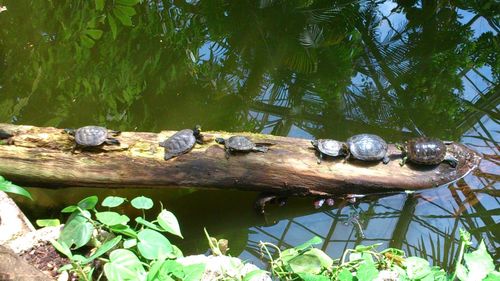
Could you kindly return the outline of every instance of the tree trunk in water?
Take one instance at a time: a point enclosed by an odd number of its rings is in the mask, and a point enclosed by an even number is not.
[[[14,136],[8,140],[2,140],[0,147],[0,175],[19,184],[50,187],[81,186],[118,188],[127,187],[147,187],[166,188],[174,186],[247,190],[278,193],[286,195],[314,195],[375,193],[399,190],[416,190],[442,185],[462,177],[478,165],[480,158],[478,154],[460,144],[448,144],[448,151],[460,160],[456,169],[445,163],[430,167],[419,166],[410,164],[400,167],[400,152],[392,145],[388,145],[392,161],[388,164],[350,160],[345,163],[341,158],[326,158],[318,165],[316,154],[309,140],[258,134],[241,133],[256,142],[268,144],[269,149],[267,153],[255,152],[234,154],[226,160],[223,147],[213,141],[214,137],[226,138],[236,134],[224,132],[205,132],[205,144],[196,144],[192,151],[167,161],[163,159],[164,149],[157,144],[176,132],[163,130],[160,134],[143,132],[123,132],[117,137],[121,145],[104,145],[102,149],[91,151],[77,151],[73,154],[74,138],[60,129],[48,127],[20,126],[0,123],[0,129]]]

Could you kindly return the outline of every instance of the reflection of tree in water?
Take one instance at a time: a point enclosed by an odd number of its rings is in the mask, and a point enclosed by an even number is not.
[[[368,241],[376,240],[438,258],[438,262],[448,265],[454,252],[433,254],[432,249],[452,248],[459,226],[466,226],[478,240],[484,237],[493,249],[499,234],[493,229],[495,212],[482,205],[477,197],[487,196],[471,189],[495,190],[497,178],[492,170],[498,167],[498,135],[492,128],[498,125],[498,30],[498,16],[493,13],[495,1],[455,1],[455,7],[445,1],[397,1],[391,12],[382,11],[380,4],[374,2],[330,1],[175,1],[147,1],[135,7],[134,28],[119,26],[116,38],[91,1],[53,1],[49,4],[36,1],[4,1],[9,10],[0,14],[0,122],[8,122],[15,117],[19,123],[61,126],[73,126],[90,123],[106,124],[121,129],[157,130],[189,127],[199,122],[207,129],[256,130],[281,135],[294,134],[294,126],[316,137],[347,138],[350,134],[366,131],[378,133],[389,139],[400,140],[402,128],[418,133],[445,138],[458,139],[487,154],[483,172],[464,179],[435,195],[433,190],[412,199],[398,198],[394,201],[377,200],[366,204],[363,225]],[[331,226],[326,234],[325,250],[331,244],[343,247],[355,239],[354,232],[338,239],[339,217],[327,211]],[[90,49],[82,45],[81,38],[89,28],[103,30],[103,34]],[[485,20],[492,30],[476,35],[472,25],[479,20]],[[378,219],[384,219],[384,233],[370,233],[370,222],[376,223]],[[441,217],[414,215],[422,203]],[[430,235],[415,243],[408,235],[421,231]],[[428,221],[446,218],[446,228],[438,227]],[[286,244],[286,231],[274,237]],[[464,10],[473,14],[470,19],[461,18]],[[296,220],[288,221],[291,230]],[[487,198],[498,203],[498,197]],[[301,225],[308,232],[309,225]]]

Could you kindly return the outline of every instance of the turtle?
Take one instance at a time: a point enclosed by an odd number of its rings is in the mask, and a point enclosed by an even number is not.
[[[406,141],[404,145],[397,144],[396,147],[402,151],[403,157],[402,162],[399,164],[402,166],[408,161],[418,164],[425,165],[435,165],[439,164],[444,161],[448,162],[452,167],[456,167],[458,163],[458,159],[457,159],[452,155],[447,152],[446,145],[452,143],[448,141],[444,142],[438,139],[434,138],[422,137],[418,137]]]
[[[10,133],[2,129],[0,129],[0,140],[7,139],[8,139],[14,136]]]
[[[168,160],[172,158],[186,153],[190,151],[194,147],[196,143],[203,144],[201,132],[201,127],[197,124],[193,130],[189,129],[184,129],[177,132],[173,135],[168,138],[164,141],[159,143],[159,145],[165,148],[164,160]]]
[[[222,138],[216,138],[215,141],[219,144],[224,144],[226,153],[227,160],[232,152],[248,152],[252,151],[257,152],[267,152],[269,148],[262,146],[258,146],[248,138],[244,136],[236,136],[232,136],[226,140]]]
[[[388,146],[386,142],[380,137],[376,135],[370,134],[359,134],[351,137],[347,140],[348,154],[346,160],[352,156],[356,159],[366,161],[378,161],[382,160],[384,164],[387,164],[390,160],[388,156]]]
[[[73,149],[73,151],[78,148],[92,148],[99,147],[104,144],[113,145],[118,145],[121,143],[116,139],[111,136],[116,136],[120,134],[120,131],[108,130],[107,128],[99,126],[85,126],[75,130],[73,129],[65,129],[66,132],[74,136],[75,142],[76,143]]]
[[[347,151],[348,149],[346,143],[337,141],[336,140],[326,139],[319,139],[315,140],[312,140],[311,143],[314,147],[319,153],[319,156],[316,163],[320,164],[322,159],[323,159],[323,155],[326,155],[334,157],[343,155],[347,155]]]

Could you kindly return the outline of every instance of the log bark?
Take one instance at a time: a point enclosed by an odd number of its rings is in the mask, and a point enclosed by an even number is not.
[[[61,129],[50,127],[21,126],[8,124],[0,124],[0,129],[14,136],[8,141],[4,140],[0,148],[0,175],[19,184],[59,188],[70,186],[83,186],[116,188],[131,187],[166,188],[174,186],[262,191],[296,195],[318,195],[364,193],[374,193],[399,190],[416,190],[434,187],[459,179],[478,166],[480,155],[460,144],[454,143],[448,146],[448,151],[460,160],[456,169],[445,163],[430,167],[408,164],[403,167],[399,167],[400,153],[392,144],[388,145],[392,161],[388,164],[364,162],[357,160],[350,160],[344,163],[342,159],[326,159],[318,165],[316,155],[309,140],[258,134],[242,133],[256,142],[269,144],[269,151],[265,153],[241,153],[226,159],[223,147],[213,141],[214,137],[228,137],[235,134],[226,132],[204,132],[206,138],[203,145],[197,144],[191,152],[167,161],[163,160],[164,150],[157,144],[176,132],[164,131],[159,133],[137,132],[123,132],[117,137],[122,144],[106,146],[97,151],[83,151],[71,152],[74,144],[73,138]]]

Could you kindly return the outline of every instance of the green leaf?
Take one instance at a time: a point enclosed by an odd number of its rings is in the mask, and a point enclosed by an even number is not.
[[[268,275],[269,273],[267,271],[259,269],[257,269],[250,272],[249,272],[244,276],[242,281],[252,281],[253,278],[262,276],[263,275]],[[259,280],[263,279],[262,277],[261,279],[257,279]]]
[[[123,247],[126,248],[131,248],[137,245],[137,239],[128,239],[123,242]]]
[[[130,237],[136,238],[137,236],[137,232],[127,225],[123,225],[119,224],[120,225],[116,225],[110,226],[110,230],[116,233],[118,233],[126,235]]]
[[[308,248],[314,245],[321,244],[323,242],[321,238],[317,236],[316,236],[311,239],[300,245],[295,247],[294,248],[300,251]]]
[[[317,256],[308,254],[302,254],[290,260],[288,263],[294,273],[300,273],[302,272],[316,274],[320,273],[322,269],[321,264],[321,262]]]
[[[428,275],[431,271],[431,269],[428,261],[424,259],[417,257],[410,257],[405,260],[404,264],[406,268],[406,272],[407,276],[411,279],[421,279]]]
[[[81,35],[80,38],[82,47],[87,48],[89,49],[93,47],[95,43],[95,41],[90,38],[89,37],[85,35]]]
[[[485,278],[489,273],[495,270],[495,266],[494,265],[493,260],[487,251],[485,246],[484,241],[481,241],[477,250],[470,253],[464,254],[464,260],[467,267],[469,271],[469,276],[474,276],[474,278],[481,279]]]
[[[122,204],[126,199],[127,198],[112,196],[108,196],[103,200],[101,204],[103,207],[107,207],[111,208],[116,207]]]
[[[326,277],[326,276],[311,274],[312,273],[308,273],[302,272],[304,273],[298,273],[298,275],[303,279],[301,280],[308,281],[330,281],[330,278]]]
[[[126,14],[127,13],[123,10],[126,8],[131,8],[129,7],[124,6],[120,5],[118,5],[113,8],[113,13],[120,22],[125,26],[132,26],[132,21],[130,16]]]
[[[86,264],[101,256],[112,249],[114,247],[122,240],[122,237],[121,236],[117,236],[117,237],[107,241],[101,245],[102,246],[98,248],[96,252],[87,258],[85,260],[83,263]]]
[[[357,245],[355,248],[356,251],[361,252],[368,251],[372,251],[379,247],[383,243],[377,243],[375,244],[366,246],[364,245]]]
[[[94,227],[88,220],[85,216],[85,214],[79,213],[74,213],[74,216],[71,217],[64,227],[58,240],[61,244],[63,242],[70,247],[75,244],[75,249],[79,248],[83,246],[88,243],[91,238]]]
[[[147,210],[152,208],[154,204],[152,200],[149,198],[142,196],[141,196],[134,198],[131,202],[132,206],[137,209],[143,209]]]
[[[110,257],[110,261],[104,265],[104,271],[105,275],[109,281],[137,280],[140,281],[146,279],[146,273],[140,261],[134,253],[128,250],[122,249],[118,249],[111,252]]]
[[[500,280],[500,272],[496,271],[494,271],[489,274],[488,275],[483,281],[496,281]]]
[[[102,223],[108,226],[123,224],[123,225],[130,221],[130,220],[127,216],[119,214],[119,213],[108,211],[104,211],[106,212],[96,212],[96,218]]]
[[[78,209],[78,207],[74,205],[72,205],[70,206],[65,207],[62,211],[61,209],[61,213],[71,213]]]
[[[114,39],[116,39],[117,35],[117,26],[116,21],[113,15],[111,14],[107,14],[108,23],[112,32],[113,38]]]
[[[105,0],[95,0],[96,9],[97,11],[101,11],[105,8],[104,7]]]
[[[83,199],[76,205],[82,209],[87,210],[94,209],[98,201],[98,197],[94,195],[95,196],[90,196]]]
[[[338,280],[341,281],[351,281],[353,280],[353,276],[351,272],[347,269],[343,269],[339,274],[338,276]]]
[[[157,217],[158,223],[162,228],[168,232],[180,237],[183,238],[182,234],[181,233],[179,224],[177,219],[174,214],[164,209],[163,209]]]
[[[74,258],[73,257],[73,256],[70,249],[65,242],[58,242],[54,240],[51,240],[50,242],[54,247],[57,250],[63,254],[70,259]]]
[[[194,264],[188,265],[183,267],[184,276],[182,280],[185,281],[197,281],[202,280],[202,277],[205,270],[206,265],[204,263],[200,263],[198,264]]]
[[[158,273],[158,280],[175,280],[169,276],[174,275],[182,279],[184,276],[183,269],[183,265],[174,260],[168,260],[164,261]]]
[[[98,29],[87,29],[85,32],[87,35],[95,40],[96,40],[100,39],[103,33],[103,31]]]
[[[159,271],[163,265],[164,259],[160,259],[152,263],[147,274],[147,280],[150,281],[154,280],[158,280],[160,279],[156,278],[159,272]]]
[[[333,259],[332,259],[325,253],[321,250],[316,248],[312,248],[305,253],[306,254],[316,256],[320,262],[322,267],[325,268],[329,268],[333,263]]]
[[[135,220],[136,222],[152,229],[160,232],[164,230],[161,229],[155,224],[150,222],[146,220],[141,217],[136,217]]]
[[[60,223],[59,219],[38,219],[40,220],[36,220],[36,224],[41,227],[55,226],[59,226],[60,224]]]
[[[171,244],[167,238],[160,233],[153,230],[148,229],[144,229],[138,233],[138,240],[137,247],[140,253],[144,258],[152,260],[153,259],[158,259],[161,257],[172,254],[173,250]]]
[[[33,199],[30,193],[25,189],[12,183],[12,182],[6,180],[4,177],[0,176],[0,191],[17,194],[28,198],[32,200],[34,200]]]
[[[378,275],[378,271],[374,264],[370,263],[363,263],[358,269],[356,275],[357,279],[361,281],[370,281],[375,279]]]
[[[182,252],[177,246],[172,244],[173,252],[173,257],[174,255],[177,259],[178,258],[184,257]]]

